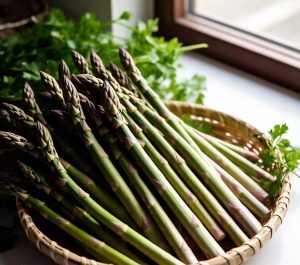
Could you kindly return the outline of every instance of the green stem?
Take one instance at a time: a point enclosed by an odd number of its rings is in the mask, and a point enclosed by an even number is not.
[[[91,249],[92,253],[97,255],[96,258],[104,258],[115,264],[125,265],[137,265],[139,264],[119,252],[115,250],[103,242],[95,238],[73,224],[68,220],[64,218],[52,210],[43,202],[31,196],[31,195],[18,192],[16,196],[34,209],[45,218],[68,234],[79,242],[87,247],[87,249]]]
[[[256,181],[263,186],[266,185],[267,188],[269,184],[270,184],[276,180],[276,177],[272,176],[272,175],[255,164],[251,163],[250,161],[238,154],[233,151],[227,147],[219,143],[220,142],[211,141],[212,146],[213,145],[222,153],[237,165]]]
[[[94,180],[89,177],[72,165],[66,161],[60,158],[61,163],[67,171],[70,176],[81,185],[85,187],[88,192],[94,197],[97,202],[114,215],[121,220],[126,223],[133,228],[137,230],[138,229],[132,221],[130,217],[121,204],[117,201],[104,189],[103,189],[101,185],[97,185]]]
[[[77,128],[81,135],[85,146],[90,153],[97,167],[104,176],[109,184],[111,188],[137,225],[149,239],[163,248],[167,247],[162,239],[161,233],[155,225],[148,213],[143,210],[140,204],[135,197],[135,196],[121,176],[119,172],[111,161],[107,154],[95,137],[85,119],[80,102],[80,98],[76,89],[70,80],[65,77],[63,83],[66,108],[71,116],[74,126]]]
[[[181,51],[182,53],[191,51],[199,49],[208,48],[208,45],[204,43],[199,43],[201,44],[197,44],[186,46],[180,47],[179,49],[180,53]]]
[[[197,259],[179,232],[152,193],[143,181],[138,171],[135,167],[127,157],[120,149],[117,142],[117,139],[113,137],[106,126],[103,123],[98,129],[99,132],[104,141],[107,142],[110,147],[111,151],[122,168],[130,181],[146,205],[153,218],[156,222],[161,231],[181,261],[190,264],[197,262]]]
[[[174,149],[171,145],[154,126],[156,123],[151,123],[146,119],[144,115],[139,112],[130,102],[123,97],[120,97],[127,110],[130,115],[138,125],[142,128],[144,132],[149,138],[156,146],[164,156],[171,163],[173,167],[178,173],[181,178],[189,187],[192,190],[199,200],[201,200],[210,213],[221,225],[224,229],[238,246],[248,240],[248,238],[239,227],[228,214],[216,199],[207,189],[200,181],[190,168],[187,165],[185,161]]]
[[[203,180],[212,190],[217,197],[222,201],[229,211],[245,229],[250,236],[257,234],[261,230],[262,226],[255,218],[247,208],[242,204],[225,184],[222,180],[218,172],[200,156],[198,152],[187,143],[183,137],[175,130],[160,116],[155,112],[136,101],[134,102],[139,109],[151,123],[156,124],[166,138],[184,158],[197,173],[201,176]]]
[[[170,183],[180,196],[191,209],[200,220],[215,239],[219,241],[225,237],[225,234],[222,230],[211,217],[210,215],[196,197],[193,193],[184,183],[172,168],[169,164],[167,160],[159,153],[153,145],[144,134],[137,124],[136,124],[126,112],[124,115],[129,124],[130,128],[137,138],[144,142],[144,148],[148,155],[154,162],[165,176]]]
[[[183,123],[183,125],[186,130],[201,149],[208,156],[217,163],[233,177],[252,193],[259,201],[265,201],[268,197],[268,193],[265,191],[253,180],[244,172],[219,151],[211,144],[198,134],[189,126]]]
[[[214,161],[207,157],[207,158],[212,164],[219,173],[221,176],[223,180],[230,189],[244,205],[254,213],[257,217],[262,218],[266,216],[270,211],[265,205],[264,205],[255,197],[239,182],[235,179],[226,171],[221,167]]]
[[[245,158],[254,163],[257,163],[259,160],[260,159],[258,155],[255,153],[251,151],[245,149],[239,146],[229,143],[218,138],[201,132],[195,129],[194,130],[204,138],[211,143],[214,141],[216,141],[234,151]]]
[[[150,180],[156,189],[182,224],[193,238],[197,244],[203,251],[207,257],[217,256],[225,252],[222,249],[213,238],[199,220],[185,203],[166,179],[162,173],[147,154],[139,143],[126,124],[125,120],[121,113],[117,112],[113,117],[113,125],[119,135],[123,143],[133,156],[135,160],[140,166],[146,175]]]

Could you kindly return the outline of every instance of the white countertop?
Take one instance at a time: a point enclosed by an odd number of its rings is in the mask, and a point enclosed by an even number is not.
[[[214,61],[208,59],[194,53],[190,53],[182,57],[182,63],[185,67],[180,72],[180,76],[186,78],[195,73],[200,73],[207,77],[207,89],[205,100],[205,105],[238,117],[250,123],[265,132],[272,128],[275,123],[287,123],[289,127],[289,132],[288,137],[294,145],[300,146],[300,95],[286,91],[282,88]],[[299,265],[300,261],[300,179],[294,177],[292,180],[292,188],[291,201],[287,215],[282,225],[265,247],[247,262],[248,265]],[[52,265],[54,264],[50,259],[39,253],[35,247],[27,239],[21,231],[16,246],[16,247],[4,253],[0,254],[0,265]]]

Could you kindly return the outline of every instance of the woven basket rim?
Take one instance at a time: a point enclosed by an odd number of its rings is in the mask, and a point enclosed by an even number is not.
[[[205,261],[199,261],[196,265],[211,265],[240,264],[246,261],[265,245],[266,242],[270,240],[278,228],[282,223],[288,208],[290,200],[290,194],[291,186],[288,174],[283,180],[282,184],[282,188],[278,197],[275,201],[274,207],[271,211],[269,219],[263,226],[260,232],[248,241],[239,246],[227,251],[224,255],[215,257]],[[19,218],[22,226],[28,238],[35,244],[40,251],[53,259],[57,264],[81,264],[102,265],[107,264],[80,256],[60,246],[57,242],[53,241],[41,232],[34,222],[22,203],[17,200],[17,206]],[[165,101],[166,105],[174,112],[180,115],[180,112],[198,115],[203,112],[215,114],[227,118],[231,121],[239,123],[246,127],[253,133],[261,133],[257,128],[231,115],[203,106],[191,103],[187,103],[174,101]]]
[[[38,18],[42,17],[48,14],[50,10],[50,7],[48,2],[46,1],[48,0],[40,0],[35,4],[39,7],[38,8],[37,12],[32,14],[28,16],[12,22],[8,22],[0,24],[0,30],[1,34],[5,34],[4,33],[24,26],[32,22],[36,22]]]

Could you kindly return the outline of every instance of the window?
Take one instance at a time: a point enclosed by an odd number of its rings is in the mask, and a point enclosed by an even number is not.
[[[229,0],[225,1],[215,0],[156,0],[155,11],[160,20],[160,34],[170,37],[178,37],[184,44],[191,44],[203,42],[208,43],[209,48],[205,50],[201,50],[201,53],[232,65],[239,68],[247,71],[288,88],[300,92],[300,2],[296,0],[255,0],[251,1],[241,0]]]

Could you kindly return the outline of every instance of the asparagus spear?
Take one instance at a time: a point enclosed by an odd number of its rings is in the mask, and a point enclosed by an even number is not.
[[[94,256],[100,260],[104,257],[106,259],[115,264],[126,265],[124,264],[133,265],[137,265],[139,264],[128,257],[112,248],[108,245],[102,241],[92,236],[55,212],[51,209],[43,202],[28,194],[20,192],[15,192],[16,197],[24,202],[34,209],[46,219],[61,229],[76,240],[86,247],[89,252],[89,249]]]
[[[233,177],[237,180],[253,194],[259,201],[263,201],[267,199],[268,193],[263,190],[260,186],[245,173],[220,152],[212,145],[208,142],[191,128],[183,123],[184,127],[194,140],[205,153],[208,156],[217,163]]]
[[[63,159],[60,158],[61,163],[67,171],[70,176],[81,185],[85,186],[86,190],[91,194],[98,203],[108,210],[115,216],[136,230],[139,228],[133,223],[128,214],[124,209],[120,203],[113,198],[106,190],[101,187],[101,185],[97,185],[94,180]]]
[[[91,167],[91,166],[84,161],[70,145],[66,144],[64,140],[59,136],[51,125],[47,122],[42,113],[35,99],[34,93],[32,89],[26,81],[24,86],[23,93],[23,101],[26,109],[29,114],[37,120],[38,120],[45,125],[54,137],[56,142],[60,146],[60,150],[64,153],[66,157],[71,157],[69,158],[77,164],[84,172],[88,172],[93,175],[97,175]],[[64,63],[61,64],[61,68],[63,68],[65,72],[66,71]]]
[[[201,151],[193,140],[180,124],[178,123],[176,118],[166,106],[162,101],[159,96],[148,84],[135,64],[134,60],[128,52],[121,48],[119,50],[119,56],[122,64],[125,70],[132,80],[136,85],[139,89],[142,94],[149,102],[160,115],[165,118],[168,123],[188,142],[191,146],[201,154]]]
[[[117,66],[111,62],[110,65],[111,72],[113,76],[116,80],[121,86],[126,88],[131,91],[137,96],[137,95],[136,91],[134,87],[131,83],[126,74]]]
[[[159,264],[182,264],[181,262],[150,241],[145,238],[124,223],[113,216],[93,200],[88,193],[87,193],[72,180],[67,173],[60,162],[52,141],[51,136],[46,128],[38,122],[37,125],[37,136],[42,151],[49,164],[50,164],[52,169],[59,177],[61,185],[65,187],[79,203],[81,203],[83,207],[87,209],[89,213],[93,215],[95,219],[105,225],[139,250],[153,260]]]
[[[116,236],[111,233],[104,227],[95,220],[91,215],[81,208],[77,206],[65,196],[57,191],[51,186],[43,175],[37,173],[34,169],[18,160],[17,165],[20,170],[25,177],[39,189],[43,191],[46,195],[51,196],[55,201],[61,205],[75,217],[71,220],[78,220],[82,224],[95,235],[99,239],[104,240],[104,242],[111,246],[118,251],[140,264],[146,264],[141,258],[127,248]]]
[[[63,83],[65,102],[74,124],[81,132],[86,146],[90,152],[96,164],[103,174],[109,183],[113,191],[118,197],[131,216],[138,226],[149,239],[165,249],[169,249],[164,242],[159,231],[148,214],[144,212],[134,195],[125,182],[118,171],[110,160],[103,148],[99,144],[85,120],[85,117],[81,108],[79,96],[74,86],[69,79],[65,77]]]
[[[84,57],[82,55],[75,51],[72,51],[72,55],[73,61],[79,73],[88,74],[92,73],[90,72],[88,64]]]
[[[32,154],[33,157],[39,157],[39,151],[34,144],[30,143],[26,138],[19,135],[17,135],[11,132],[1,131],[0,132],[0,141],[6,145],[10,147],[14,148],[18,150],[22,150],[25,152]]]
[[[209,211],[214,217],[221,224],[224,229],[238,246],[248,240],[248,238],[239,227],[228,214],[216,199],[207,189],[200,181],[193,172],[187,165],[185,161],[176,151],[173,147],[149,121],[138,111],[136,107],[123,97],[119,97],[122,101],[128,112],[138,125],[142,127],[143,131],[162,153],[172,164],[174,168],[178,173],[181,178],[204,204]]]
[[[257,163],[258,162],[260,158],[259,157],[256,153],[252,152],[234,144],[232,144],[216,137],[207,134],[199,131],[193,128],[194,130],[204,138],[211,143],[215,141],[216,141],[234,151],[240,155],[247,159],[253,163]]]
[[[71,73],[68,66],[64,60],[62,59],[60,62],[58,70],[59,80],[60,84],[62,84],[63,78],[65,76],[69,78],[71,78]]]
[[[137,96],[136,91],[132,91],[132,90],[120,85],[119,83],[112,74],[111,72],[106,69],[101,59],[96,53],[92,51],[91,54],[91,61],[92,67],[94,71],[95,75],[103,80],[108,81],[114,86],[114,88],[127,94],[133,96]]]
[[[275,181],[276,177],[271,175],[271,174],[261,168],[257,165],[253,163],[252,163],[248,160],[230,149],[226,146],[223,145],[216,141],[210,143],[213,145],[222,153],[229,159],[232,161],[252,177],[259,183],[265,184],[264,182],[270,183]]]
[[[169,142],[173,144],[175,148],[188,162],[193,169],[201,176],[204,181],[212,190],[217,197],[223,202],[225,206],[232,215],[243,227],[248,234],[252,236],[258,233],[262,227],[261,225],[251,213],[236,197],[221,179],[219,173],[209,164],[186,142],[184,138],[165,121],[158,113],[154,112],[146,106],[139,103],[139,101],[134,101],[136,106],[145,116],[148,120],[159,128]]]
[[[169,241],[170,245],[182,262],[189,263],[189,264],[197,262],[197,260],[193,253],[179,232],[152,193],[143,181],[141,176],[136,168],[121,150],[117,142],[117,140],[111,133],[109,129],[104,122],[97,112],[94,111],[95,107],[92,107],[87,110],[93,118],[97,126],[99,134],[104,141],[109,145],[111,152],[122,168],[128,177],[129,180],[135,188],[138,193],[146,205],[151,214],[161,230],[165,237]],[[92,102],[88,105],[91,106]]]
[[[270,211],[267,207],[258,200],[242,185],[227,172],[214,161],[207,157],[208,161],[212,164],[219,173],[221,176],[223,180],[233,193],[238,197],[241,202],[257,216],[261,218],[265,217]]]
[[[149,178],[162,197],[198,245],[203,251],[207,257],[216,256],[225,252],[222,249],[213,238],[199,220],[185,203],[166,179],[162,172],[158,169],[154,163],[149,157],[130,130],[127,125],[126,121],[121,112],[121,106],[118,97],[109,83],[105,81],[100,91],[100,96],[101,104],[104,109],[107,116],[111,121],[119,136],[126,147],[132,154],[136,162],[140,165],[144,172]]]
[[[190,248],[187,244],[170,219],[158,202],[155,197],[143,181],[138,171],[135,167],[119,148],[117,143],[117,139],[115,139],[109,135],[109,130],[104,130],[102,125],[102,135],[104,142],[105,140],[109,144],[113,154],[114,154],[116,159],[119,163],[128,177],[129,180],[135,188],[138,193],[146,205],[149,211],[156,222],[162,233],[167,240],[174,251],[182,262],[190,264],[197,262],[197,259]]]
[[[148,155],[154,162],[162,172],[170,183],[180,196],[191,209],[199,219],[204,225],[213,237],[218,241],[222,240],[225,236],[225,234],[222,230],[211,217],[210,215],[199,201],[192,191],[188,188],[171,167],[168,162],[156,149],[153,145],[143,133],[141,128],[135,123],[127,113],[123,114],[127,121],[129,127],[137,138],[144,142],[144,148]]]

